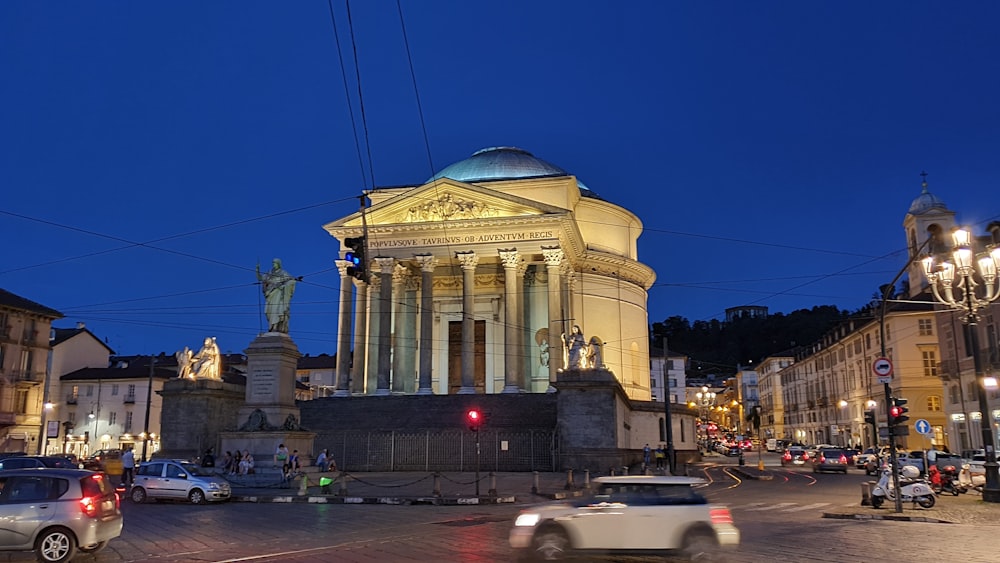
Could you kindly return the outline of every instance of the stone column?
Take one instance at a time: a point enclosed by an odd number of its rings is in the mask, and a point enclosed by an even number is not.
[[[392,292],[392,277],[395,263],[395,259],[390,257],[376,257],[380,272],[379,317],[377,383],[376,395],[390,395],[391,366]]]
[[[455,253],[460,262],[463,273],[463,282],[462,293],[463,297],[461,361],[461,386],[457,394],[475,394],[474,378],[475,360],[475,344],[474,285],[475,269],[478,263],[478,258],[473,251]]]
[[[350,346],[351,340],[352,289],[353,289],[352,279],[347,273],[347,268],[352,264],[345,260],[337,260],[336,264],[340,275],[341,290],[340,294],[338,324],[338,344],[336,362],[336,380],[334,397],[350,396],[348,381],[350,376],[351,356]]]
[[[395,312],[393,316],[395,321],[392,332],[392,348],[391,391],[397,393],[405,393],[405,380],[408,375],[404,373],[403,365],[405,356],[404,351],[406,347],[404,322],[405,312],[405,290],[408,274],[407,268],[397,262],[393,270],[392,281],[392,292],[394,299],[394,308]]]
[[[419,382],[417,394],[422,395],[433,394],[432,383],[433,323],[433,280],[434,270],[437,264],[437,259],[432,255],[417,255],[415,258],[421,269],[420,323],[419,336]]]
[[[554,392],[558,369],[564,367],[562,333],[564,332],[564,320],[561,313],[561,298],[560,267],[565,257],[563,250],[559,247],[542,247],[542,252],[546,265],[548,281],[548,337],[550,359],[549,364],[549,385],[548,392]]]
[[[354,348],[352,356],[352,362],[350,386],[350,393],[365,393],[366,356],[368,336],[367,332],[368,282],[355,279],[354,283],[356,291],[355,296]]]
[[[530,350],[535,345],[527,314],[528,304],[528,297],[525,282],[525,277],[529,267],[522,261],[517,270],[515,291],[519,297],[518,305],[517,320],[518,327],[517,344],[522,351]],[[521,375],[520,386],[526,393],[531,391],[532,366],[532,353],[524,352],[519,355],[519,367]]]
[[[517,284],[518,271],[521,264],[520,257],[516,249],[500,249],[499,253],[504,269],[505,290],[504,317],[505,336],[504,347],[505,381],[502,393],[518,393],[522,391],[519,385],[522,379],[520,356],[522,348],[519,344],[520,329]]]
[[[381,309],[381,278],[378,272],[378,267],[376,263],[369,275],[370,288],[368,292],[369,298],[369,307],[367,339],[367,361],[365,367],[365,393],[369,395],[375,394],[378,386],[378,367]]]

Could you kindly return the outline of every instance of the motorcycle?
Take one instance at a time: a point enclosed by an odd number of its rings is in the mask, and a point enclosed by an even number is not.
[[[929,483],[919,477],[919,470],[912,466],[904,466],[900,472],[900,489],[901,501],[915,503],[924,508],[932,508],[935,503],[935,495]],[[874,508],[880,508],[886,500],[895,501],[892,483],[892,473],[891,468],[887,468],[882,471],[880,479],[871,493],[871,503]]]
[[[965,493],[969,490],[959,479],[959,473],[955,466],[951,465],[945,465],[939,473],[939,487],[935,489],[935,493],[950,493],[954,496]],[[932,470],[936,470],[936,466],[931,466]]]

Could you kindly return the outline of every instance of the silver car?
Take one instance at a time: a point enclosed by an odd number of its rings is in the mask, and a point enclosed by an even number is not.
[[[123,523],[119,497],[106,475],[86,470],[45,468],[41,469],[13,469],[0,473],[0,551],[34,551],[39,561],[57,563],[71,560],[77,550],[88,553],[97,552],[122,533]]]
[[[187,500],[194,504],[201,504],[207,502],[228,500],[231,495],[231,488],[228,482],[214,473],[210,468],[203,468],[191,462],[179,460],[155,460],[143,464],[136,470],[133,485],[129,493],[132,501],[136,503],[142,503],[149,499],[162,499]]]

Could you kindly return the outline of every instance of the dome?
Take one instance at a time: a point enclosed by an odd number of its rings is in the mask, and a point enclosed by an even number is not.
[[[477,151],[467,159],[451,164],[430,178],[428,182],[442,178],[448,178],[459,181],[471,183],[479,181],[568,176],[571,174],[561,168],[536,157],[526,150],[514,147],[489,147]],[[576,180],[582,196],[600,198],[593,192],[582,182]]]
[[[933,209],[947,210],[947,207],[943,201],[928,191],[926,182],[923,182],[923,192],[911,203],[908,213],[915,215],[919,215],[927,212]]]

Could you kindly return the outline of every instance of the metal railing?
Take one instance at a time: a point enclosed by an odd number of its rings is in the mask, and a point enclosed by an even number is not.
[[[471,471],[477,468],[476,433],[467,431],[342,431],[318,436],[315,441],[315,449],[328,448],[340,468],[357,471]],[[482,430],[479,434],[479,469],[486,471],[553,471],[558,452],[556,432],[548,430]]]

